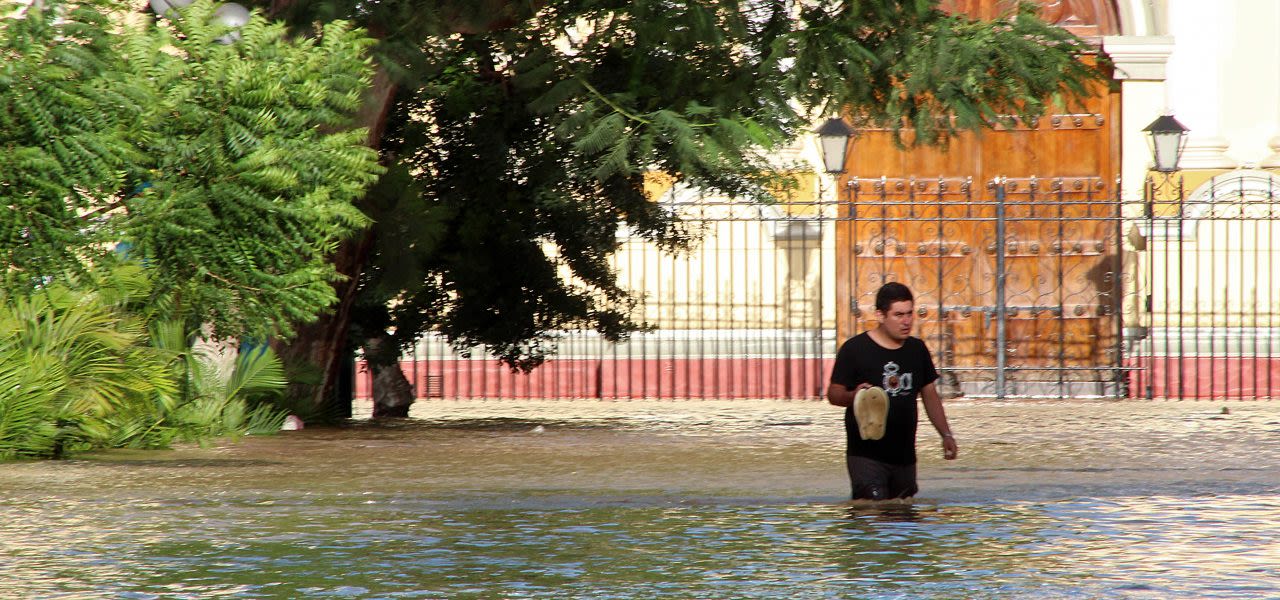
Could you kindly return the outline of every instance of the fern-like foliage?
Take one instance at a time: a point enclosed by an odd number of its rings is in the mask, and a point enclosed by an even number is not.
[[[1071,33],[1037,18],[1038,5],[1027,1],[1016,2],[1006,17],[995,21],[976,21],[940,11],[935,2],[915,1],[886,2],[852,1],[805,4],[801,10],[802,27],[778,39],[769,52],[779,60],[788,56],[789,68],[788,87],[802,105],[830,112],[843,110],[873,126],[890,128],[902,145],[938,142],[960,130],[984,129],[1013,114],[1026,121],[1041,117],[1054,102],[1064,107],[1075,98],[1089,93],[1089,85],[1102,79],[1100,69],[1079,59],[1091,49]]]
[[[236,44],[218,42],[228,32],[210,18],[214,5],[208,0],[193,3],[172,20],[127,24],[108,22],[102,7],[53,1],[39,2],[0,22],[0,136],[0,206],[0,256],[10,267],[3,272],[5,289],[16,295],[27,294],[105,261],[114,243],[121,242],[152,271],[152,308],[163,318],[211,324],[217,336],[288,336],[296,323],[308,321],[335,300],[331,284],[336,275],[326,258],[341,238],[367,225],[367,218],[351,205],[380,174],[376,154],[365,145],[367,133],[350,125],[370,76],[369,39],[350,25],[336,21],[306,37],[288,37],[283,27],[256,16],[240,30]]]
[[[84,272],[85,265],[103,252],[103,244],[114,235],[104,223],[81,217],[110,202],[123,183],[122,171],[141,158],[137,148],[123,135],[137,124],[150,90],[146,84],[116,78],[119,59],[106,17],[90,6],[39,3],[3,3],[0,12],[11,16],[0,20],[0,259],[9,267],[0,273],[6,290],[32,289],[47,277]]]
[[[376,154],[364,144],[366,132],[348,127],[369,80],[368,38],[344,23],[330,23],[313,38],[289,38],[283,26],[255,16],[232,45],[214,41],[227,32],[211,23],[212,2],[195,2],[166,28],[150,30],[155,46],[173,48],[171,52],[150,52],[128,63],[134,77],[155,77],[160,96],[149,112],[149,134],[137,141],[149,161],[146,177],[150,185],[140,197],[128,202],[131,218],[125,234],[141,257],[156,269],[156,294],[170,297],[177,309],[190,309],[222,335],[289,335],[291,324],[308,321],[335,299],[331,283],[335,275],[326,257],[340,239],[366,224],[366,218],[351,205],[379,175]]]
[[[204,443],[214,438],[277,432],[286,415],[270,403],[286,386],[281,363],[269,349],[243,353],[206,343],[193,348],[196,338],[180,323],[157,319],[147,304],[152,270],[131,262],[107,267],[96,266],[69,283],[52,283],[34,295],[13,297],[0,294],[0,460],[19,458],[55,458],[89,450],[112,448],[160,448],[177,441]]]

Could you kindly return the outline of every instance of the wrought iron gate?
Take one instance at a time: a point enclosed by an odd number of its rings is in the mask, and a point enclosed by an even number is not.
[[[823,397],[836,345],[832,296],[833,225],[836,221],[836,201],[818,201],[811,195],[799,195],[798,201],[775,204],[737,201],[678,187],[660,198],[665,209],[677,214],[698,241],[690,250],[671,253],[623,230],[619,234],[620,248],[612,260],[619,283],[639,300],[634,319],[653,326],[653,330],[634,333],[625,342],[609,343],[590,331],[559,331],[556,354],[531,373],[515,373],[478,348],[467,354],[457,352],[438,336],[426,336],[400,364],[421,398],[660,399],[814,399]],[[371,377],[358,373],[356,397],[369,397]]]
[[[1125,368],[1122,359],[1122,203],[1107,192],[1116,188],[1100,177],[1059,177],[1055,178],[998,178],[978,184],[970,179],[850,179],[847,224],[838,229],[848,237],[836,247],[848,250],[849,309],[854,317],[842,337],[874,325],[874,292],[886,281],[901,281],[916,293],[917,333],[930,345],[938,362],[943,393],[973,397],[1116,397],[1124,394]]]

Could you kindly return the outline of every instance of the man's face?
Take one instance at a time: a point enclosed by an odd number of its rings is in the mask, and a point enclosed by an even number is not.
[[[914,302],[909,300],[902,300],[891,304],[887,311],[877,311],[880,321],[880,327],[885,334],[896,341],[904,341],[911,335],[914,319]]]

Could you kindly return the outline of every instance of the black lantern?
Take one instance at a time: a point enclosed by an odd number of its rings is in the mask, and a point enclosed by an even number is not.
[[[1155,164],[1154,170],[1163,173],[1172,173],[1178,171],[1178,166],[1186,141],[1189,130],[1179,122],[1171,115],[1164,115],[1155,120],[1143,130],[1149,134],[1149,140]]]
[[[842,118],[830,118],[814,131],[819,136],[819,144],[826,172],[833,174],[843,173],[845,169],[845,162],[849,140],[854,131]]]

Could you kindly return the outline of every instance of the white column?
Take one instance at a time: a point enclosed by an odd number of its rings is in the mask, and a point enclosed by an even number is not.
[[[1126,36],[1107,36],[1103,38],[1103,49],[1115,66],[1115,78],[1121,81],[1121,198],[1130,202],[1124,205],[1127,218],[1136,219],[1142,214],[1138,200],[1142,198],[1145,178],[1153,160],[1143,128],[1167,111],[1166,66],[1174,47],[1174,40],[1171,36],[1130,35]],[[1150,260],[1150,254],[1142,251],[1147,247],[1132,240],[1151,234],[1141,228],[1140,221],[1124,225],[1131,244],[1126,246],[1124,272],[1131,274],[1123,280],[1123,313],[1126,323],[1134,325],[1148,325],[1148,315],[1142,309],[1140,290],[1151,286],[1150,282],[1137,279],[1145,272],[1139,261]],[[1126,327],[1125,337],[1135,336],[1140,327]]]
[[[1167,23],[1164,17],[1165,11],[1165,2],[1154,0],[1116,0],[1121,31],[1117,33],[1126,36],[1162,36],[1167,34]]]
[[[1262,99],[1261,109],[1264,115],[1269,111],[1273,121],[1269,130],[1272,135],[1268,141],[1268,148],[1271,153],[1260,161],[1259,166],[1266,168],[1280,167],[1280,71],[1277,67],[1280,63],[1280,37],[1275,33],[1280,26],[1280,4],[1270,0],[1254,0],[1252,7],[1260,12],[1260,18],[1258,24],[1264,31],[1256,41],[1269,46],[1269,51],[1258,52],[1256,56],[1256,64],[1253,64],[1252,75],[1268,80],[1270,94]]]
[[[1232,44],[1234,2],[1207,2],[1203,0],[1171,0],[1169,4],[1170,33],[1175,37],[1175,47],[1168,63],[1168,82],[1169,108],[1179,121],[1191,130],[1181,162],[1183,169],[1200,169],[1233,168],[1238,164],[1226,154],[1229,144],[1222,132],[1223,97],[1225,82],[1223,64],[1226,59],[1221,49]]]
[[[1220,7],[1230,20],[1228,43],[1222,48],[1223,70],[1226,93],[1222,100],[1222,132],[1230,144],[1227,154],[1247,167],[1254,167],[1268,161],[1275,150],[1271,147],[1280,141],[1275,135],[1280,132],[1280,63],[1280,38],[1275,34],[1280,22],[1280,4],[1273,0],[1233,0]]]

